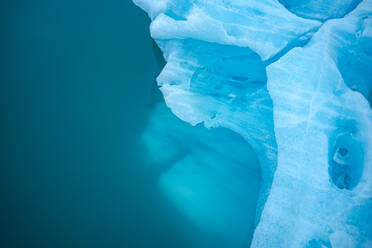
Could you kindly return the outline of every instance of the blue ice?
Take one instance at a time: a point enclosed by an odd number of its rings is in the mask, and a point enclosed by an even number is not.
[[[372,0],[312,0],[308,1],[276,0],[192,0],[133,0],[136,4],[146,11],[152,20],[150,31],[162,51],[167,63],[157,80],[167,106],[172,114],[163,106],[157,108],[144,134],[144,141],[154,166],[166,167],[159,181],[159,186],[175,206],[196,225],[205,230],[225,237],[233,247],[359,247],[372,247],[372,109]]]

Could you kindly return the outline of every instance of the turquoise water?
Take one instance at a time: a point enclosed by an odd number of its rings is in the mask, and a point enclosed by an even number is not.
[[[11,1],[0,3],[2,28],[1,49],[1,84],[0,88],[1,130],[1,200],[2,204],[0,246],[5,248],[10,247],[186,247],[179,233],[179,225],[185,221],[157,190],[157,174],[146,170],[139,160],[142,155],[136,144],[155,102],[160,99],[156,86],[155,79],[161,68],[148,31],[149,21],[145,13],[126,0],[104,1],[60,1],[39,0],[35,1]]]
[[[2,30],[0,68],[0,111],[2,118],[0,124],[1,169],[0,174],[1,192],[0,247],[194,247],[196,243],[203,247],[226,246],[221,237],[195,224],[192,217],[204,215],[203,209],[220,200],[218,192],[201,206],[199,200],[185,201],[181,196],[178,207],[158,185],[167,164],[154,164],[141,142],[144,132],[150,127],[156,107],[164,102],[154,80],[164,65],[161,54],[149,35],[147,15],[128,0],[100,1],[50,1],[46,0],[26,1],[19,0],[0,4]],[[165,116],[171,116],[170,128],[161,129],[159,140],[170,130],[176,134],[179,127],[187,135],[194,132],[191,126],[184,124],[172,117],[170,111],[165,109]],[[255,199],[259,184],[252,183],[254,197],[248,203],[247,230],[252,231]],[[215,210],[215,215],[225,214],[233,232],[235,223],[241,224],[239,214],[225,213],[223,203]],[[162,179],[172,187],[172,180],[177,179],[171,171]],[[182,212],[182,206],[195,206],[191,217]],[[194,156],[205,161],[209,159],[202,151],[193,152]],[[195,130],[209,138],[214,136],[199,126]],[[223,227],[215,226],[223,231],[227,224],[216,218]],[[171,143],[176,148],[184,143]],[[212,131],[219,135],[227,131]],[[209,226],[214,227],[214,215]],[[155,139],[155,147],[162,145]]]
[[[191,247],[201,248],[208,247],[220,248],[231,247],[248,247],[252,238],[256,219],[256,205],[262,181],[260,163],[252,147],[239,135],[227,129],[219,127],[208,129],[201,124],[194,126],[182,121],[170,112],[164,104],[158,104],[153,113],[141,138],[148,163],[149,170],[159,170],[159,188],[182,214],[191,222],[192,226],[182,225],[182,233],[186,238]],[[213,234],[208,236],[206,233]]]

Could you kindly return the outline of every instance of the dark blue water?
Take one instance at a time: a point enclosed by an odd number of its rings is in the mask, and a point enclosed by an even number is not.
[[[157,49],[153,44],[148,31],[149,20],[145,14],[128,0],[103,1],[67,0],[61,1],[39,0],[16,0],[0,2],[1,37],[0,42],[0,166],[0,195],[1,199],[0,230],[0,247],[188,247],[181,228],[190,225],[157,190],[158,173],[147,170],[141,163],[143,154],[137,143],[155,103],[162,100],[156,87],[155,78],[163,65]]]

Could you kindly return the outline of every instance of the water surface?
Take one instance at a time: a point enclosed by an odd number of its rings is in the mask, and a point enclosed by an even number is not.
[[[156,187],[158,174],[147,170],[140,162],[143,154],[136,144],[156,101],[160,99],[155,80],[161,66],[155,57],[152,42],[148,30],[149,21],[146,14],[127,0],[104,1],[100,0],[87,1],[81,0],[53,1],[45,0],[25,1],[2,1],[0,8],[1,13],[0,106],[1,120],[0,124],[1,168],[0,177],[1,191],[0,247],[187,247],[180,234],[179,227],[186,222],[180,215],[164,198]]]

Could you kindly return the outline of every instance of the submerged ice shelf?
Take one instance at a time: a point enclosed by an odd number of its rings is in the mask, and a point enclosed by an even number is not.
[[[169,136],[159,134],[161,125],[167,125],[161,110],[156,110],[154,120],[144,135],[151,155],[158,154],[159,164],[168,164],[168,168],[161,178],[160,185],[177,207],[194,222],[211,232],[216,232],[247,246],[258,247],[372,247],[372,109],[372,0],[351,0],[339,1],[317,0],[308,1],[274,0],[247,1],[203,0],[134,0],[152,19],[151,34],[163,52],[167,64],[157,79],[167,105],[178,118],[195,126],[194,132],[182,125],[167,132],[179,133]],[[198,131],[201,125],[210,128],[211,132]],[[252,212],[252,198],[256,206]],[[251,151],[249,157],[243,150]],[[250,182],[257,176],[257,183]],[[238,195],[239,202],[232,195]]]
[[[165,104],[161,103],[156,108],[143,135],[144,148],[147,152],[147,162],[152,166],[154,170],[161,171],[160,184],[161,188],[179,210],[183,214],[191,220],[196,228],[209,231],[222,238],[216,243],[210,242],[204,247],[225,247],[232,244],[239,247],[247,244],[251,238],[255,226],[256,204],[262,180],[260,165],[257,157],[251,146],[240,135],[222,127],[207,130],[202,124],[194,126],[182,121],[172,114]]]

